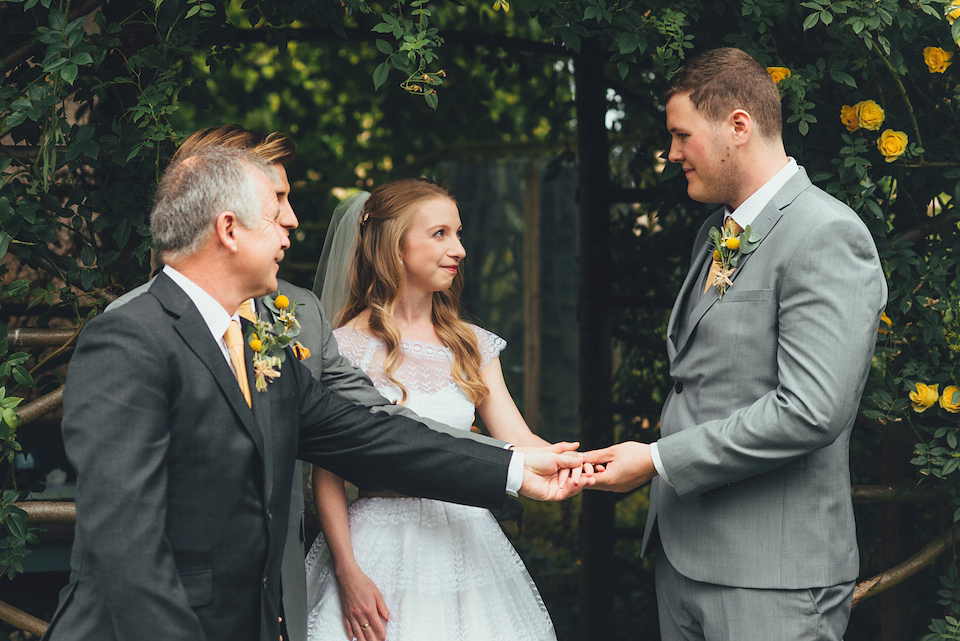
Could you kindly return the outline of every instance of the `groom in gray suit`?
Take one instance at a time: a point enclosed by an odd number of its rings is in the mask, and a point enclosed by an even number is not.
[[[815,186],[783,149],[779,92],[764,68],[744,51],[727,48],[704,52],[673,76],[665,95],[667,127],[671,136],[669,160],[682,166],[691,199],[725,206],[708,217],[695,238],[690,269],[673,308],[668,326],[667,348],[673,385],[662,410],[659,441],[651,445],[628,441],[591,454],[593,462],[608,462],[595,487],[627,492],[653,478],[644,549],[657,550],[656,581],[662,640],[765,641],[794,639],[841,640],[846,628],[859,563],[849,479],[849,440],[874,349],[879,319],[886,301],[886,283],[871,234],[853,211]],[[711,229],[722,229],[730,217],[739,228],[751,228],[735,241],[748,250],[731,273],[729,264],[713,268]]]

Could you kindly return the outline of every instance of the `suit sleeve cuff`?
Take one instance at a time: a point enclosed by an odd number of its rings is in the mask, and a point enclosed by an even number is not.
[[[524,457],[523,452],[513,451],[508,469],[506,487],[506,493],[511,496],[516,497],[521,489],[523,479],[524,461]]]
[[[658,451],[657,443],[655,442],[650,444],[650,453],[653,464],[658,474],[668,485],[672,485],[666,473]]]

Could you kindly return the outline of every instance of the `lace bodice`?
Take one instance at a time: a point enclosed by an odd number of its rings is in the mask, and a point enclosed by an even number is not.
[[[474,421],[475,407],[452,376],[453,353],[446,347],[413,341],[403,340],[401,344],[403,358],[394,371],[394,378],[402,382],[407,390],[408,397],[405,405],[420,416],[438,421],[459,429],[469,430]],[[386,375],[384,368],[386,348],[381,340],[356,331],[348,326],[333,331],[341,354],[370,377],[377,390],[390,401],[399,402],[402,396],[400,389]],[[469,325],[476,333],[483,368],[496,358],[506,345],[503,339],[477,326]]]

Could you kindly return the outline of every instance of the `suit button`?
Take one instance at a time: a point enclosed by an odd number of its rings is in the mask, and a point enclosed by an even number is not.
[[[682,392],[684,388],[683,383],[680,381],[676,381],[675,386],[675,392],[678,394]]]

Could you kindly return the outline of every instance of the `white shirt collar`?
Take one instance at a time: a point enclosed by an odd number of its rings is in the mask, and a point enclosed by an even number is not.
[[[165,265],[162,270],[179,286],[195,305],[203,318],[215,340],[217,341],[229,363],[229,353],[226,349],[223,337],[231,320],[239,320],[239,315],[236,313],[232,316],[227,313],[220,303],[198,285],[169,265]]]
[[[773,197],[795,173],[799,172],[799,167],[793,158],[789,156],[787,164],[761,187],[750,196],[735,210],[731,213],[729,207],[725,208],[725,221],[727,216],[732,216],[738,225],[742,228],[752,225],[756,218]]]

